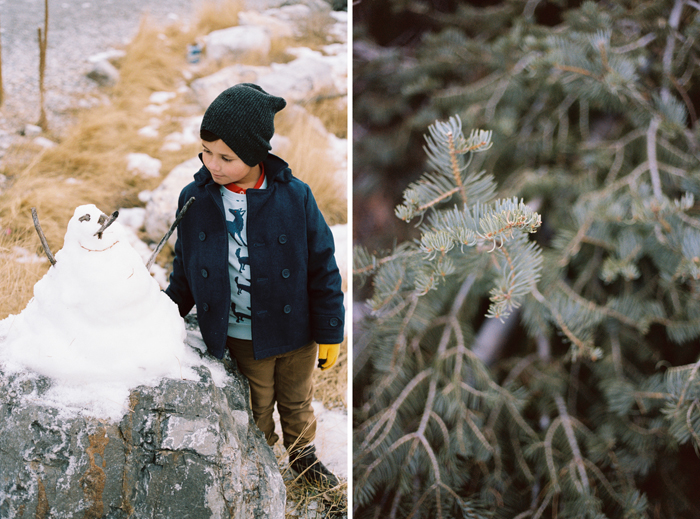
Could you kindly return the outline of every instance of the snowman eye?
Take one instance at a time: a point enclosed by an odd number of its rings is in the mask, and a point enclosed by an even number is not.
[[[91,218],[89,214],[85,214],[79,218],[79,221],[83,222],[86,221],[90,221]]]

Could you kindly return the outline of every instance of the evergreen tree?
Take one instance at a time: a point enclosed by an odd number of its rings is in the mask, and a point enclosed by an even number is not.
[[[372,61],[357,61],[355,71],[364,98],[355,102],[357,117],[368,130],[386,123],[402,127],[392,135],[412,135],[429,118],[425,149],[430,170],[406,188],[395,216],[417,226],[418,235],[381,254],[359,247],[355,251],[355,278],[370,287],[369,312],[356,330],[354,517],[633,518],[700,518],[695,478],[700,474],[700,214],[700,131],[698,127],[700,4],[692,1],[602,3],[586,2],[572,9],[562,4],[553,23],[538,1],[509,1],[485,7],[454,3],[441,11],[421,2],[384,2],[397,16],[420,12],[430,21],[421,36],[411,35],[411,59],[399,59],[389,48],[373,54]],[[380,161],[367,140],[355,157],[362,169]],[[391,100],[372,110],[382,88],[395,88]],[[385,67],[397,71],[389,77],[373,73]]]

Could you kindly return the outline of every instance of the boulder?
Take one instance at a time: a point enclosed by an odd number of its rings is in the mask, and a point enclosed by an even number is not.
[[[102,86],[108,87],[116,85],[120,79],[120,74],[117,68],[105,59],[94,63],[91,70],[87,73],[87,77]]]
[[[129,153],[126,158],[127,160],[127,171],[131,172],[133,175],[137,175],[143,178],[154,178],[160,176],[160,169],[162,165],[161,161],[144,153]]]
[[[337,22],[328,30],[328,36],[333,40],[347,44],[348,42],[348,34],[349,24],[348,13],[345,11],[331,11],[331,17]]]
[[[246,82],[251,83],[257,83],[260,77],[270,73],[270,68],[265,66],[253,66],[237,64],[222,68],[214,73],[204,77],[196,79],[191,82],[190,86],[194,99],[201,108],[203,112],[218,95],[226,89],[237,84]]]
[[[244,10],[249,10],[264,11],[273,8],[277,8],[289,5],[289,0],[242,0],[242,6]],[[297,0],[295,4],[308,6],[315,12],[328,12],[331,8],[331,2],[323,0]]]
[[[165,137],[163,146],[161,148],[162,151],[179,151],[184,146],[202,142],[199,136],[200,127],[202,120],[202,116],[194,116],[185,118],[180,121],[182,125],[182,131],[178,132],[173,132]]]
[[[223,386],[214,383],[210,369],[204,364],[195,368],[200,380],[164,379],[155,387],[141,386],[133,388],[122,421],[114,422],[69,411],[44,397],[53,382],[49,378],[27,372],[10,372],[0,365],[0,516],[9,519],[17,517],[66,517],[125,519],[129,517],[264,518],[284,518],[286,491],[274,454],[253,422],[248,401],[248,386],[243,376],[232,367]]]
[[[161,184],[151,192],[146,208],[144,227],[147,237],[157,244],[168,231],[176,215],[178,199],[181,189],[192,181],[195,173],[201,168],[202,164],[198,157],[194,157],[178,165],[169,173]],[[169,238],[169,243],[174,247],[177,234],[177,231]]]
[[[283,97],[289,102],[303,102],[318,96],[339,94],[337,87],[342,85],[335,80],[334,74],[333,61],[327,59],[319,53],[310,52],[286,64],[275,63],[271,64],[271,73],[260,78],[258,84],[269,93]]]
[[[266,58],[271,48],[271,40],[267,30],[258,26],[236,26],[229,28],[213,31],[203,38],[207,58],[218,63],[229,61],[254,58]]]
[[[339,96],[347,94],[347,57],[345,53],[340,53],[330,56],[326,56],[319,52],[308,49],[291,49],[287,51],[299,57],[288,63],[273,63],[270,67],[252,66],[237,64],[225,67],[213,74],[194,80],[190,86],[197,102],[204,110],[225,89],[242,82],[249,82],[258,84],[269,93],[282,97],[290,103],[307,101],[318,96]]]
[[[301,36],[312,14],[311,8],[305,5],[297,4],[274,8],[262,12],[254,11],[246,11],[239,13],[239,25],[264,27],[273,38],[289,38]]]

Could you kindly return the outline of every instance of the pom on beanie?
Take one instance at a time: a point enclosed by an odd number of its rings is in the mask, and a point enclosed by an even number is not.
[[[274,115],[286,106],[286,102],[283,98],[270,95],[257,85],[249,83],[241,83],[225,90],[215,99],[207,109],[202,120],[201,129],[211,132],[218,137],[245,163],[250,166],[255,166],[264,160],[271,148],[270,140],[274,134]]]

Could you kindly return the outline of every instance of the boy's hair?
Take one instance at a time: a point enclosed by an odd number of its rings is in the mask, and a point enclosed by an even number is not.
[[[248,166],[255,166],[264,160],[271,148],[270,141],[274,133],[274,118],[276,113],[285,107],[286,101],[282,98],[267,93],[260,86],[249,83],[241,83],[225,90],[212,102],[205,112],[199,131],[206,130],[219,138]]]
[[[217,136],[217,135],[210,131],[202,128],[200,130],[200,139],[206,142],[214,142],[221,139]]]

